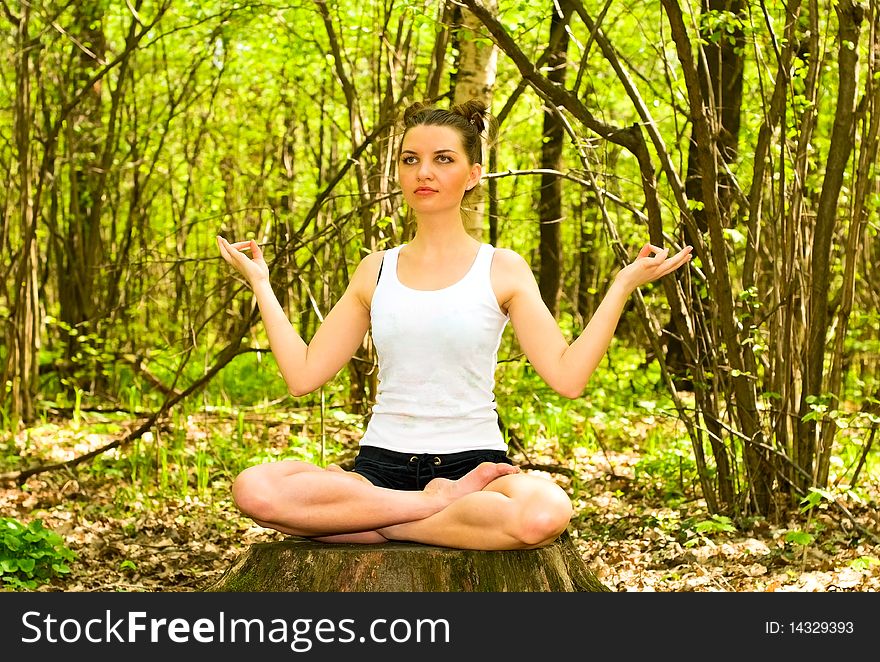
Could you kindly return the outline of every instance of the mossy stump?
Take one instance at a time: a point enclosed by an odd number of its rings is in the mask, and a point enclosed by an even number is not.
[[[611,592],[592,573],[577,552],[569,535],[565,533],[551,545],[535,550],[491,551],[460,550],[414,543],[394,542],[379,544],[330,544],[294,537],[277,542],[252,544],[215,583],[205,590],[209,592]]]

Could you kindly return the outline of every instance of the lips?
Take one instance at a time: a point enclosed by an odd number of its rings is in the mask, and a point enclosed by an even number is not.
[[[429,187],[420,187],[415,190],[416,195],[417,194],[421,194],[423,195],[437,192],[438,191]]]

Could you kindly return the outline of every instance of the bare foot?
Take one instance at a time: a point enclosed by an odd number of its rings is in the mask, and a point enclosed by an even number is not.
[[[331,463],[326,466],[326,470],[331,471],[344,473],[346,472],[343,468],[336,464],[332,463]]]
[[[502,476],[521,472],[518,467],[505,463],[483,462],[462,477],[456,480],[441,478],[434,478],[424,487],[424,492],[436,494],[451,502],[467,494],[481,490],[494,480]]]

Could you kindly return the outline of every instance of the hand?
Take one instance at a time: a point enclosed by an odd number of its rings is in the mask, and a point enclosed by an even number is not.
[[[647,243],[641,249],[637,258],[618,273],[615,280],[623,285],[629,293],[642,285],[656,280],[680,267],[691,260],[693,247],[688,246],[669,258],[668,250]]]
[[[261,282],[268,282],[269,278],[268,266],[263,257],[262,251],[256,241],[252,240],[232,243],[227,242],[222,236],[216,236],[221,256],[244,277],[252,289]],[[247,256],[244,251],[250,251],[251,257]]]

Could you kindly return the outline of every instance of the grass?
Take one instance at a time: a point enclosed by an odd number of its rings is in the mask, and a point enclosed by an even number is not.
[[[127,539],[144,535],[146,520],[181,529],[196,525],[214,532],[204,536],[240,536],[252,526],[237,514],[230,502],[230,484],[239,471],[253,464],[289,458],[320,464],[352,457],[365,421],[342,407],[342,384],[327,389],[323,411],[318,398],[304,404],[278,395],[279,380],[251,355],[234,367],[246,366],[239,384],[229,375],[199,397],[182,402],[163,422],[126,446],[114,448],[68,471],[37,474],[13,497],[27,503],[27,493],[46,495],[30,513],[54,521],[104,522]],[[571,401],[552,392],[528,366],[514,360],[499,366],[497,394],[499,410],[509,430],[521,440],[531,461],[567,467],[574,475],[560,478],[577,505],[574,523],[587,554],[603,556],[609,544],[625,545],[639,538],[657,536],[680,548],[696,551],[732,538],[731,526],[743,532],[771,525],[758,519],[734,522],[705,511],[690,444],[679,422],[664,413],[672,410],[668,396],[656,385],[654,369],[642,367],[640,354],[617,347],[596,373],[583,398]],[[74,406],[68,418],[52,418],[47,414],[25,431],[0,433],[0,473],[72,459],[124,436],[139,422],[129,412],[143,409],[148,399],[133,382],[125,390],[126,411],[98,413],[85,392],[68,401]],[[813,550],[828,553],[847,542],[832,534],[834,526],[828,519],[835,499],[847,504],[874,504],[880,455],[876,449],[869,454],[862,474],[866,484],[851,489],[843,485],[812,496],[797,519],[786,524],[777,549],[767,556],[804,567]],[[844,437],[832,465],[832,471],[851,469],[862,448]],[[850,563],[867,573],[876,572],[878,554],[871,546],[854,550]],[[118,570],[130,577],[144,577],[151,565],[145,557],[118,559]],[[678,570],[662,581],[680,581]]]
[[[114,449],[91,461],[84,470],[127,482],[131,487],[151,496],[211,498],[212,485],[227,485],[239,471],[255,463],[288,458],[302,459],[322,465],[353,452],[364,425],[363,417],[348,413],[338,402],[342,402],[344,379],[327,387],[323,410],[317,397],[297,402],[288,397],[271,356],[248,353],[237,358],[200,397],[181,402],[164,422],[123,448]],[[614,344],[605,361],[595,372],[582,399],[566,399],[553,392],[523,359],[500,363],[496,377],[498,410],[509,432],[521,442],[526,453],[540,453],[546,460],[569,466],[574,456],[635,448],[641,457],[634,469],[638,483],[672,501],[699,497],[699,483],[690,443],[679,423],[665,412],[673,411],[671,399],[661,386],[656,364],[644,366],[642,354]],[[134,424],[128,412],[96,414],[87,410],[92,403],[81,389],[74,389],[72,399],[60,392],[54,406],[71,405],[69,419],[50,422],[45,413],[41,422],[13,436],[8,429],[0,438],[0,469],[7,472],[30,465],[71,459],[123,435]],[[844,442],[832,460],[836,469],[849,471],[861,457],[861,445]],[[140,411],[149,397],[136,382],[124,380],[127,411]],[[877,475],[878,451],[872,451],[862,475]],[[57,436],[53,445],[33,444],[32,439],[49,434]]]

